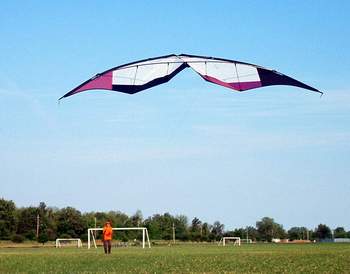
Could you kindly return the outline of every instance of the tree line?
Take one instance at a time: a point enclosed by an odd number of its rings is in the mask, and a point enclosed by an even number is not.
[[[99,212],[90,212],[82,213],[78,210],[72,207],[59,208],[49,207],[43,202],[36,206],[22,207],[18,208],[13,201],[0,198],[0,240],[11,240],[15,242],[21,242],[25,240],[36,240],[43,243],[54,240],[57,238],[80,238],[85,241],[87,237],[87,228],[102,227],[106,220],[112,221],[113,227],[147,227],[150,239],[155,240],[172,240],[174,235],[176,240],[187,241],[203,241],[207,242],[220,240],[224,236],[235,236],[244,239],[248,238],[254,241],[258,241],[271,242],[274,238],[294,240],[319,240],[335,238],[350,238],[350,231],[345,231],[344,227],[337,227],[332,231],[326,224],[319,224],[315,229],[309,229],[305,227],[293,227],[286,231],[281,224],[276,223],[273,218],[265,217],[256,222],[256,226],[249,226],[232,230],[225,230],[224,224],[217,221],[212,224],[202,221],[195,217],[191,221],[184,215],[178,215],[174,216],[169,213],[157,214],[144,219],[140,210],[130,216],[119,211]],[[116,238],[123,241],[140,237],[139,233],[132,231],[116,233]]]

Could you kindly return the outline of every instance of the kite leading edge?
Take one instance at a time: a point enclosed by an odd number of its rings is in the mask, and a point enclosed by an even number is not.
[[[306,89],[322,94],[319,90],[281,73],[257,65],[231,60],[219,58],[183,54],[177,55],[173,54],[164,56],[142,60],[112,68],[96,75],[62,96],[59,100],[84,91],[96,89],[117,91],[129,94],[133,94],[141,91],[167,82],[184,69],[190,67],[206,81],[226,87],[237,91],[241,91],[274,85],[288,85]]]

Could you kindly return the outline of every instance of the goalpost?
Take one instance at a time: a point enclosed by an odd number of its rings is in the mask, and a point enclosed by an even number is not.
[[[70,242],[75,241],[77,242],[77,246],[78,248],[82,247],[82,242],[80,238],[58,238],[57,237],[55,245],[57,249],[58,248],[62,247],[61,242],[63,243],[66,242]]]
[[[226,245],[226,241],[229,240],[233,240],[234,242],[234,246],[238,245],[239,247],[241,244],[241,238],[239,237],[223,237],[219,242],[218,246],[219,245],[220,245],[222,241],[222,246],[225,246]]]
[[[125,228],[113,228],[111,229],[116,231],[127,230],[138,230],[142,231],[142,248],[145,248],[145,241],[147,238],[148,247],[151,248],[150,243],[147,227],[127,227]],[[94,233],[94,231],[101,231],[104,229],[102,228],[89,228],[88,231],[88,249],[92,248],[91,247],[91,238],[95,248],[97,248],[96,241]]]

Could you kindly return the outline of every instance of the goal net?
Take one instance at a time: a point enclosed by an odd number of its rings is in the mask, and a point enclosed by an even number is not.
[[[232,242],[234,246],[238,245],[239,247],[241,244],[241,238],[239,237],[223,237],[219,242],[218,246],[219,245],[220,245],[224,246],[229,243]]]
[[[143,227],[127,227],[125,228],[112,228],[113,231],[138,231],[142,232],[142,248],[145,248],[146,244],[146,240],[149,248],[150,248],[150,242],[147,228]],[[91,247],[91,241],[95,248],[97,248],[96,239],[96,233],[100,231],[103,231],[103,228],[89,228],[88,231],[88,249],[92,248]]]
[[[82,242],[80,238],[58,238],[57,237],[55,245],[57,249],[63,246],[75,246],[79,248],[82,247]]]

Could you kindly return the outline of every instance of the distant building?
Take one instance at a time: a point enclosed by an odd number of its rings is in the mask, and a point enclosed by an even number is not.
[[[287,239],[283,239],[276,238],[272,239],[272,242],[275,243],[287,243],[290,241]]]
[[[330,243],[334,242],[334,239],[330,238],[327,238],[323,239],[319,239],[318,241],[322,243]]]
[[[337,243],[350,243],[350,238],[334,238],[334,242]]]

